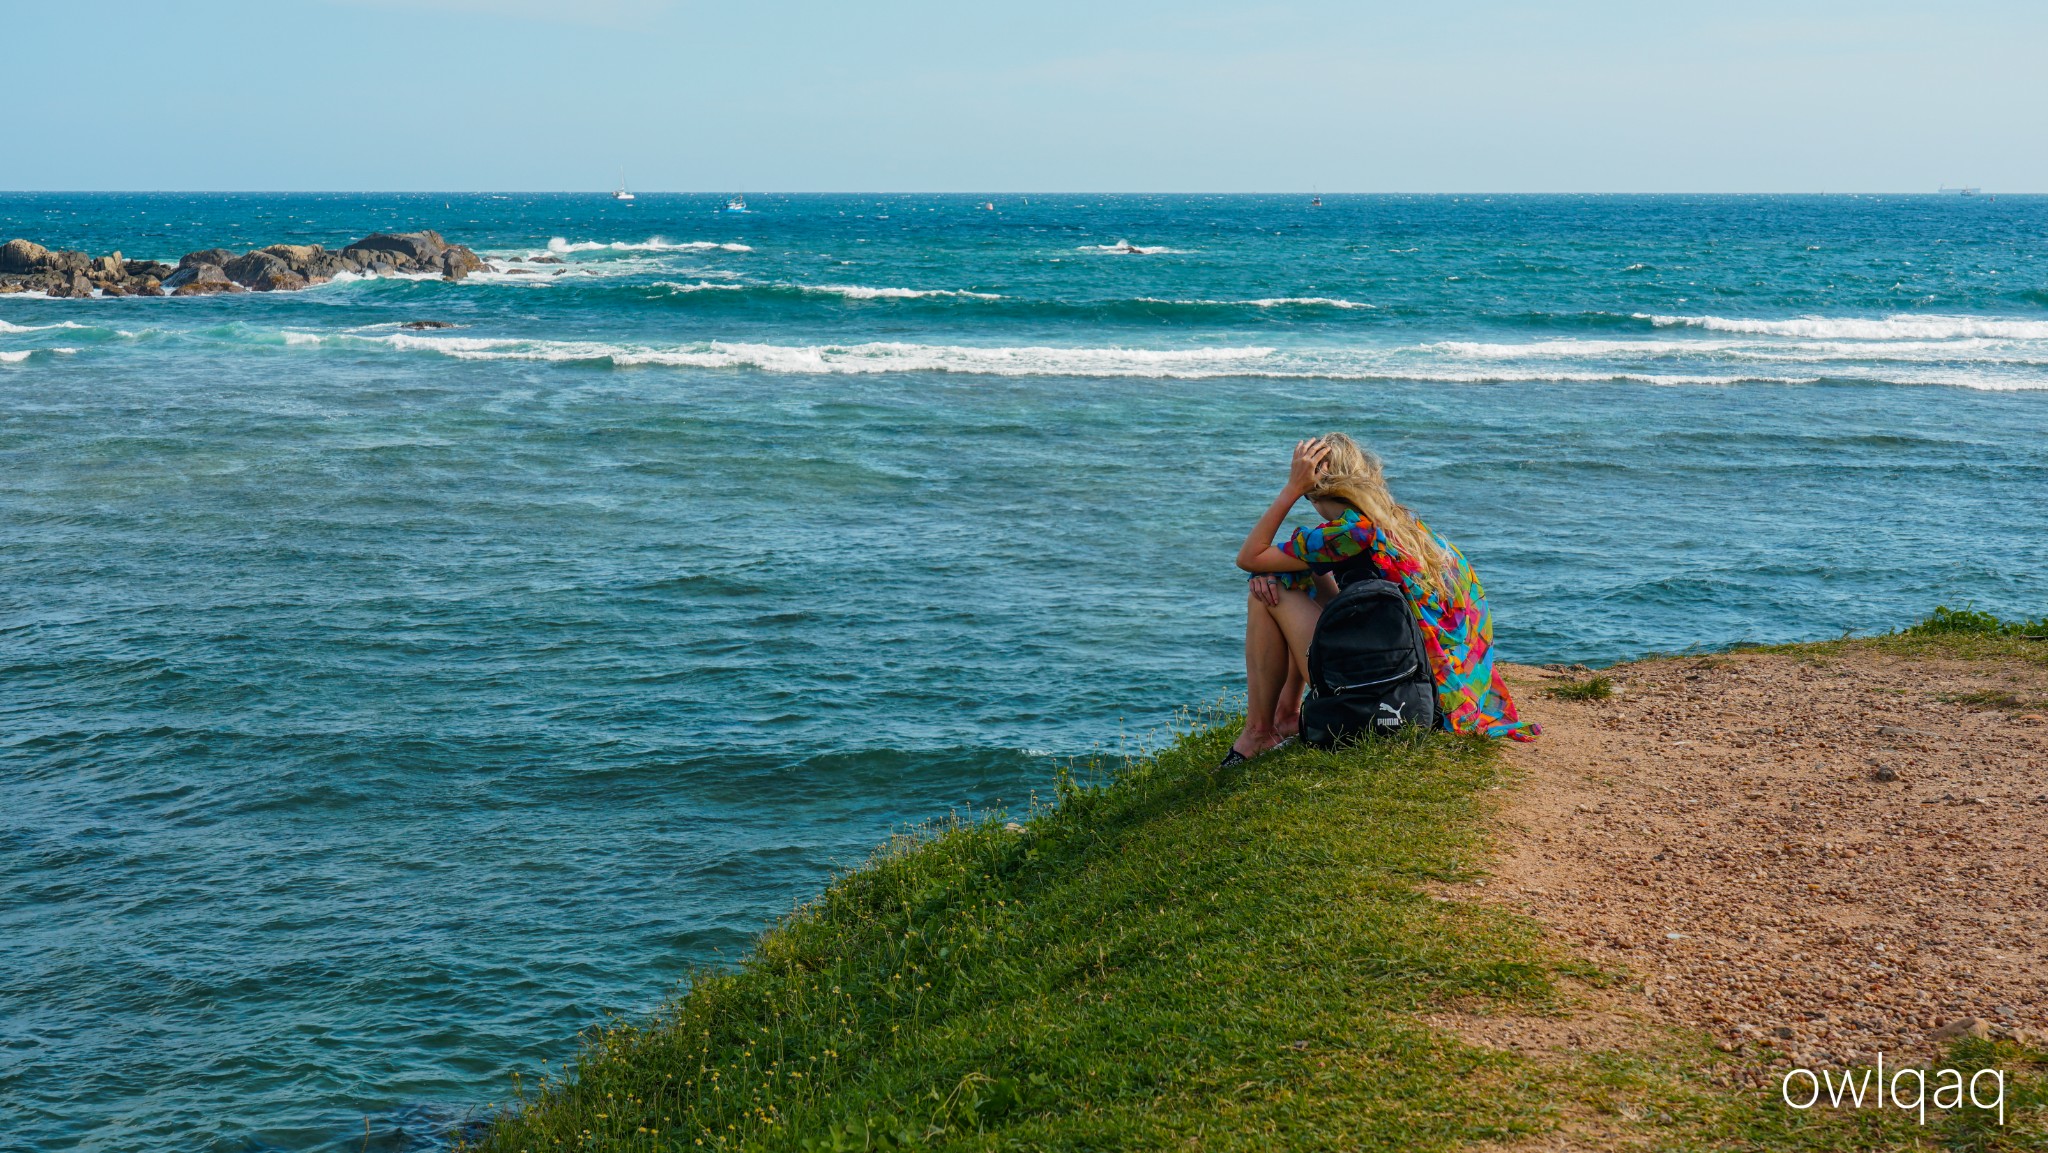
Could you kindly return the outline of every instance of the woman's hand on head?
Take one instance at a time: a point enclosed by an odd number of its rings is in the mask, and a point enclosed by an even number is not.
[[[1289,473],[1288,486],[1298,495],[1315,488],[1321,476],[1323,462],[1327,458],[1329,450],[1317,437],[1298,442],[1295,446]]]

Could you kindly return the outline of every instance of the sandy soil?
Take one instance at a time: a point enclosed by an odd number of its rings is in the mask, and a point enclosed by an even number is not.
[[[1584,670],[1513,668],[1508,673],[1524,713],[1544,723],[1544,738],[1507,754],[1525,777],[1500,812],[1502,853],[1488,877],[1457,893],[1533,914],[1583,956],[1641,979],[1611,1008],[1627,1015],[1697,1027],[1764,1063],[1847,1064],[1883,1051],[1889,1060],[1931,1056],[1935,1029],[1966,1016],[2005,1031],[2048,1027],[2048,855],[2048,715],[2048,667],[2015,663],[1906,660],[1859,651],[1837,658],[1737,655],[1653,661],[1606,670],[1617,687],[1613,699],[1582,703],[1551,699],[1542,688],[1584,678]]]

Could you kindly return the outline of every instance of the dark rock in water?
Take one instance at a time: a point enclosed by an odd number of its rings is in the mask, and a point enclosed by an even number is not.
[[[257,291],[297,291],[310,286],[310,281],[303,275],[287,267],[262,273],[249,282],[246,286]]]
[[[265,251],[257,250],[233,258],[219,266],[229,279],[248,287],[255,287],[258,279],[291,271],[289,264],[282,258]]]
[[[174,290],[201,277],[206,269],[211,269],[217,273],[217,266],[192,263],[182,263],[179,267],[166,277],[161,278],[163,287]]]
[[[266,247],[262,251],[281,258],[294,268],[302,267],[323,254],[325,250],[320,245],[298,245],[278,244]]]
[[[41,269],[49,251],[45,247],[23,239],[13,239],[0,246],[0,273],[30,273]]]
[[[542,255],[532,258],[531,262],[539,264],[562,264],[566,263],[562,258],[552,255]]]
[[[173,272],[175,267],[156,261],[125,261],[124,274],[131,278],[147,277],[161,280]]]
[[[56,271],[51,277],[45,290],[47,294],[53,297],[76,298],[86,298],[93,295],[94,287],[92,282],[81,270]]]
[[[339,254],[322,251],[297,269],[312,283],[326,282],[343,271],[353,271]]]
[[[440,254],[439,259],[444,278],[450,280],[460,280],[472,272],[485,270],[488,266],[470,250],[461,246],[448,247]]]
[[[164,296],[159,279],[153,276],[135,276],[125,282],[124,287],[129,295],[146,296]]]
[[[163,282],[163,286],[171,290],[173,295],[184,296],[237,292],[246,291],[243,287],[230,280],[220,267],[209,264],[198,264],[181,267]]]
[[[377,233],[348,245],[343,252],[357,252],[400,255],[409,263],[431,261],[438,257],[449,246],[437,232],[426,230],[412,233]]]
[[[92,267],[92,261],[88,254],[74,250],[60,250],[48,254],[43,263],[43,268],[64,273],[88,273]]]
[[[399,327],[403,329],[418,330],[453,328],[457,326],[449,322],[434,320],[416,320],[403,323]]]
[[[124,261],[121,253],[117,251],[110,255],[91,260],[89,264],[89,274],[97,279],[117,280],[125,276]]]
[[[309,283],[306,277],[295,269],[283,258],[267,250],[259,250],[237,257],[222,267],[222,271],[234,282],[257,291],[287,291],[305,288]]]
[[[216,248],[189,253],[182,257],[179,264],[180,268],[202,265],[211,265],[219,268],[237,256],[230,250]]]

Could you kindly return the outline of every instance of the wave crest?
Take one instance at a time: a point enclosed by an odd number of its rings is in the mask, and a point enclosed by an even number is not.
[[[1636,313],[1634,319],[1647,320],[1657,327],[1686,327],[1726,333],[1822,339],[1868,340],[1872,341],[1977,338],[2035,340],[2048,339],[2048,321],[1950,315],[1895,315],[1879,319],[1804,317],[1779,320],[1706,316],[1671,316]]]
[[[616,241],[589,241],[571,242],[563,237],[550,238],[547,248],[550,253],[567,254],[604,250],[628,252],[645,251],[701,251],[716,250],[738,253],[753,252],[750,246],[738,243],[701,241],[671,242],[657,236],[638,242]]]

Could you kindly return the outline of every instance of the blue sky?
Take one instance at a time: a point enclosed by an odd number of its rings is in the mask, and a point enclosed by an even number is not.
[[[1917,191],[1963,182],[2001,191],[2048,190],[2048,4],[2027,2],[1523,3],[1168,3],[1065,0],[841,3],[658,0],[118,0],[66,4],[0,0],[0,38],[8,42],[0,189],[565,190],[609,187],[622,165],[640,190],[1165,191]]]

